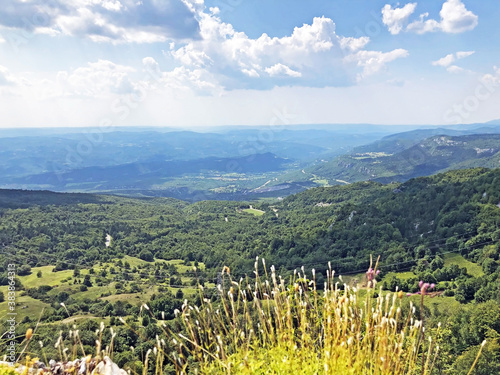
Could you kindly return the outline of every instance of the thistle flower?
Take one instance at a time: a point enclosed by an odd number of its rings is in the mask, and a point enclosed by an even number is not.
[[[376,277],[380,272],[380,270],[375,271],[375,270],[370,267],[366,273],[368,282],[368,284],[367,282],[368,288],[375,287],[376,281]]]
[[[434,283],[428,284],[430,283],[425,283],[421,280],[420,279],[419,285],[420,291],[419,291],[415,293],[407,293],[407,296],[418,295],[425,295],[429,293],[433,288],[434,290],[435,285]]]

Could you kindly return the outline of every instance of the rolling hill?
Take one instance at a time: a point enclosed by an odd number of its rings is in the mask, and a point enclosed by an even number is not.
[[[400,181],[405,181],[411,178],[433,174],[453,169],[459,169],[475,167],[483,167],[494,168],[500,166],[500,134],[475,134],[458,136],[442,135],[435,135],[415,143],[411,137],[407,138],[408,142],[405,146],[401,141],[401,137],[392,137],[382,142],[359,148],[347,155],[341,156],[330,161],[316,166],[306,171],[331,181],[342,180],[349,182],[372,180],[381,182]]]

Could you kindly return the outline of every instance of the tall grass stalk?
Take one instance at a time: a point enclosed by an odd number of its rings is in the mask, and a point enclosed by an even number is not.
[[[276,274],[275,269],[271,266],[269,276],[264,263],[265,274],[262,278],[259,273],[259,263],[255,262],[255,279],[234,281],[230,276],[229,269],[225,268],[223,285],[219,286],[220,300],[215,303],[203,298],[201,307],[184,304],[180,316],[186,335],[172,333],[177,352],[171,353],[179,374],[187,374],[195,371],[193,367],[189,369],[188,354],[193,357],[197,372],[204,374],[343,374],[430,374],[439,348],[432,345],[432,338],[428,338],[429,344],[424,348],[422,321],[415,318],[413,308],[403,317],[401,306],[402,293],[388,293],[373,299],[375,269],[369,269],[365,300],[360,301],[359,290],[336,281],[334,271],[328,269],[323,291],[317,289],[314,269],[309,282],[303,269],[295,273],[288,282]],[[422,366],[420,360],[425,349],[427,359]]]

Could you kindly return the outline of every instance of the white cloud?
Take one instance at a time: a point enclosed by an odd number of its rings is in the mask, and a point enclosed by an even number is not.
[[[466,9],[465,5],[459,0],[449,0],[443,4],[443,6],[440,15],[442,19],[441,23],[442,31],[450,33],[458,33],[474,29],[478,23],[478,16]]]
[[[432,62],[432,65],[437,66],[447,67],[451,65],[456,59],[454,54],[449,54],[444,57],[436,61]]]
[[[0,86],[9,86],[14,85],[16,84],[16,80],[12,73],[5,67],[0,65]]]
[[[464,71],[464,69],[456,65],[451,65],[458,60],[468,57],[475,53],[475,51],[460,51],[458,52],[449,54],[444,57],[432,62],[432,65],[447,68],[447,71],[451,73],[459,73]]]
[[[358,38],[350,37],[341,37],[340,40],[340,47],[343,49],[349,50],[353,52],[354,52],[363,48],[368,44],[370,40],[369,37],[362,37]]]
[[[390,62],[408,55],[407,50],[399,49],[391,51],[371,51],[366,49],[371,38],[342,36],[337,33],[334,21],[326,17],[316,17],[310,22],[294,28],[288,35],[281,37],[272,37],[264,33],[258,37],[251,37],[221,20],[216,9],[206,8],[203,0],[74,0],[63,7],[63,0],[53,0],[44,4],[50,17],[42,24],[33,26],[33,32],[49,35],[68,35],[85,37],[97,42],[109,42],[114,43],[133,42],[142,43],[169,40],[163,55],[168,58],[165,69],[152,57],[145,57],[142,62],[144,70],[152,76],[153,80],[145,80],[140,72],[128,66],[120,65],[108,60],[97,60],[76,68],[63,70],[41,83],[40,79],[34,83],[31,96],[46,99],[62,98],[105,99],[124,94],[131,94],[145,88],[216,97],[226,94],[228,90],[250,89],[270,90],[277,86],[333,87],[354,85],[358,80],[381,71]],[[176,25],[169,24],[179,3],[191,18],[179,18],[178,22],[188,22],[183,35],[189,35],[190,20],[196,20],[196,34],[190,39],[173,39],[165,27],[175,29]],[[14,25],[6,26],[5,14],[15,14],[11,8],[0,9],[0,25],[11,28],[18,27]],[[24,4],[26,13],[42,0],[15,1]],[[173,14],[165,17],[167,11]]]
[[[199,67],[213,64],[212,59],[203,51],[195,49],[194,44],[189,44],[172,52],[171,53],[174,58],[182,63],[182,64],[190,66],[195,66]]]
[[[66,35],[78,37],[85,37],[97,42],[122,43],[144,43],[163,42],[169,39],[190,39],[199,37],[199,27],[194,15],[184,1],[180,0],[83,0],[66,1],[62,0],[53,0],[49,2],[42,0],[11,0],[11,5],[0,7],[0,28],[23,32],[23,36],[27,32],[50,35]]]
[[[260,76],[260,74],[254,69],[242,69],[242,73],[243,73],[248,76],[251,77],[255,78],[259,78]]]
[[[429,32],[434,32],[440,30],[441,26],[439,22],[433,19],[425,20],[430,14],[427,12],[420,15],[419,20],[411,23],[407,26],[406,30],[415,32],[418,34],[423,34]]]
[[[407,26],[406,30],[415,32],[419,34],[430,32],[442,31],[448,33],[459,33],[472,30],[478,25],[478,16],[471,11],[467,10],[464,4],[459,0],[447,0],[443,5],[440,14],[440,22],[433,19],[425,19],[430,15],[427,13],[420,14],[420,19],[411,23]]]
[[[287,66],[280,63],[276,64],[271,67],[265,68],[266,73],[268,73],[271,77],[278,76],[288,76],[297,78],[302,76],[303,75],[299,72],[295,71],[291,69]]]
[[[400,58],[404,58],[409,55],[408,51],[403,49],[398,49],[385,53],[378,51],[360,51],[350,56],[346,57],[346,60],[356,62],[358,66],[363,66],[363,72],[358,75],[358,80],[362,79],[379,71],[388,63],[396,59]]]
[[[457,59],[461,59],[470,56],[476,52],[474,51],[460,51],[456,53]]]
[[[415,10],[417,3],[409,3],[401,8],[392,8],[392,5],[386,4],[382,9],[382,13],[383,17],[382,19],[383,23],[387,26],[390,33],[394,35],[398,34],[401,32],[408,21],[408,19]]]
[[[210,72],[205,69],[197,67],[190,68],[185,66],[181,66],[166,72],[161,71],[158,63],[151,57],[147,57],[143,59],[144,68],[149,74],[149,81],[140,83],[144,87],[149,87],[153,89],[158,89],[158,84],[164,88],[180,90],[190,90],[198,94],[205,95],[214,95],[222,93],[222,88]]]
[[[500,84],[500,67],[494,66],[494,74],[489,73],[484,75],[481,77],[481,81],[485,82],[487,86],[491,90],[495,89],[496,90]]]
[[[199,21],[201,38],[179,46],[172,44],[166,54],[189,70],[197,69],[212,77],[226,89],[250,88],[269,89],[276,84],[290,84],[290,81],[281,80],[274,83],[273,78],[285,77],[298,78],[293,85],[313,85],[330,86],[352,84],[357,66],[364,66],[363,76],[375,73],[386,63],[393,60],[385,58],[384,52],[370,51],[380,56],[377,67],[369,68],[369,61],[358,64],[357,53],[362,52],[371,39],[367,37],[346,37],[336,34],[336,26],[332,19],[325,17],[315,17],[311,23],[296,27],[290,35],[282,37],[271,37],[264,33],[260,37],[251,38],[243,32],[238,31],[230,24],[224,22],[217,16],[217,12],[206,13],[198,4],[190,5],[196,12]],[[352,55],[352,60],[344,57]]]
[[[106,0],[94,0],[94,4],[96,2],[101,4],[102,7],[108,10],[113,11],[120,11],[123,7],[123,5],[118,0],[114,1]]]
[[[133,68],[116,64],[107,60],[99,60],[96,62],[89,63],[84,67],[80,67],[69,72],[65,71],[60,71],[57,76],[57,83],[59,90],[55,91],[53,95],[62,96],[79,96],[97,98],[107,98],[113,94],[127,94],[136,92],[136,88],[129,75],[136,71]]]
[[[460,73],[464,71],[464,69],[456,65],[452,65],[448,67],[447,66],[447,71],[455,74]]]

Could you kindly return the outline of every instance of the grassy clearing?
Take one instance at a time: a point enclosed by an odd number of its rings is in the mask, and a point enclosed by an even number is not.
[[[33,320],[35,320],[39,318],[41,311],[45,308],[49,307],[49,305],[41,301],[32,298],[32,297],[25,295],[22,296],[18,294],[16,297],[16,311],[17,315],[16,320],[20,321],[26,316]],[[2,302],[0,305],[0,317],[4,320],[8,311],[8,306],[7,302]],[[1,291],[6,295],[7,290],[6,286],[0,288]]]
[[[394,276],[402,280],[405,280],[416,277],[416,276],[413,272],[407,271],[409,272],[389,272],[384,275],[382,281],[384,281]]]
[[[68,270],[53,272],[51,271],[56,267],[52,266],[45,266],[41,267],[36,267],[32,268],[30,275],[23,276],[19,276],[20,281],[26,288],[30,288],[37,287],[41,285],[45,285],[54,286],[63,284],[63,280],[73,277],[73,270]],[[42,271],[42,277],[38,279],[37,275],[38,271]],[[86,273],[83,269],[80,274],[84,275]]]
[[[462,305],[453,297],[439,296],[434,298],[430,298],[426,301],[426,305],[432,312],[435,307],[442,313],[448,316],[452,316],[450,312],[457,309]]]
[[[101,298],[102,300],[106,300],[114,303],[118,301],[128,302],[134,305],[143,304],[149,302],[151,295],[155,292],[152,288],[151,290],[146,290],[140,293],[132,293],[114,294]]]
[[[461,268],[465,267],[468,274],[474,277],[480,277],[484,275],[483,269],[479,265],[469,261],[465,259],[462,255],[455,253],[450,253],[448,254],[444,254],[443,257],[445,266],[456,264]]]
[[[324,179],[318,179],[314,178],[312,179],[311,179],[314,183],[320,186],[324,187],[328,187],[329,185],[329,184],[328,180]]]
[[[193,269],[194,264],[189,265],[185,265],[183,260],[170,260],[166,263],[172,264],[176,266],[179,273],[184,273],[188,271],[192,271]],[[205,264],[201,262],[199,262],[197,268],[201,270],[205,270]]]
[[[123,263],[127,262],[129,263],[131,267],[143,266],[144,265],[152,265],[156,263],[164,263],[168,261],[161,259],[155,259],[154,262],[148,262],[136,257],[128,256],[130,255],[126,255],[121,259]]]
[[[265,211],[255,209],[251,208],[253,209],[248,208],[250,209],[244,209],[241,211],[252,214],[255,216],[260,216],[264,215]]]
[[[87,320],[90,319],[94,319],[99,321],[99,322],[103,320],[103,318],[96,317],[91,315],[74,315],[72,316],[67,318],[61,321],[61,323],[66,324],[74,323],[79,321],[83,319]]]
[[[187,271],[193,271],[193,265],[186,265],[183,260],[173,260],[169,261],[160,259],[153,262],[148,262],[135,257],[125,256],[120,261],[130,263],[131,268],[139,268],[139,276],[130,270],[126,271],[136,280],[119,282],[124,286],[124,291],[128,291],[131,282],[138,284],[142,291],[137,293],[117,293],[116,282],[109,280],[118,276],[123,269],[115,265],[117,260],[92,267],[96,272],[90,276],[92,285],[87,290],[81,291],[82,281],[89,271],[81,268],[79,276],[75,278],[73,269],[53,272],[54,266],[33,267],[30,275],[18,276],[22,284],[26,289],[47,285],[54,288],[46,293],[52,300],[61,292],[67,292],[72,299],[81,302],[89,299],[93,301],[100,299],[112,302],[120,301],[129,302],[134,305],[148,303],[153,293],[159,294],[159,286],[151,286],[151,276],[147,276],[156,263],[171,264],[176,266],[183,284],[182,291],[186,296],[196,293],[196,287],[185,287],[191,284],[192,278],[185,275]],[[18,319],[22,320],[26,315],[32,319],[37,318],[43,307],[49,307],[50,305],[26,295],[22,296],[20,290],[17,294],[17,307]],[[100,271],[114,266],[117,275],[110,274],[108,269],[108,277],[101,287],[96,284],[96,280],[99,276]],[[0,306],[0,316],[7,314],[7,302],[2,302]],[[175,294],[179,287],[168,287],[168,277],[163,280],[155,280],[156,282],[167,281],[164,285]],[[0,290],[7,296],[7,286],[1,286]],[[200,262],[196,268],[203,270],[206,266]],[[36,275],[39,271],[43,274],[40,278]],[[75,280],[80,281],[75,284]]]
[[[95,286],[89,287],[87,291],[78,291],[71,295],[75,300],[82,301],[87,298],[93,300],[101,298],[101,295],[109,293],[114,293],[115,289],[110,285],[105,285],[107,286]]]
[[[344,282],[348,285],[361,287],[362,285],[366,280],[366,274],[364,273],[360,273],[358,274],[346,275],[342,275],[343,284]],[[337,278],[336,279],[338,282]]]

